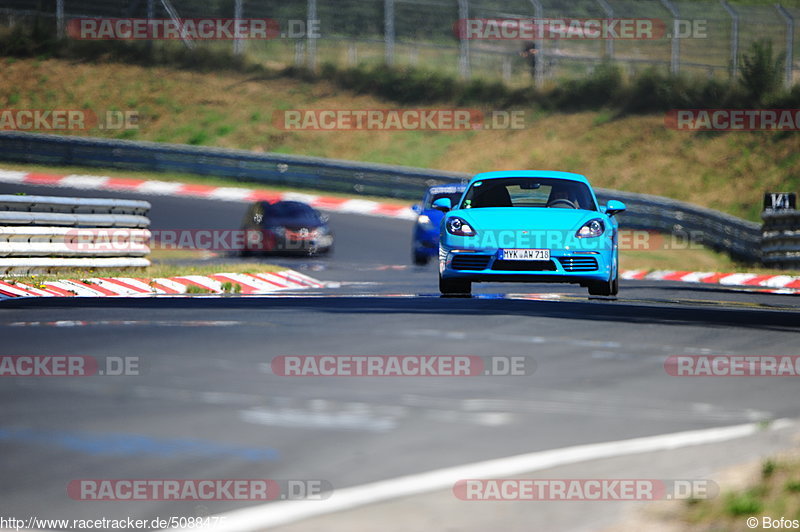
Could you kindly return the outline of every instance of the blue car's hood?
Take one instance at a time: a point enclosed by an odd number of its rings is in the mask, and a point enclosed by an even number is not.
[[[477,231],[486,230],[523,230],[534,231],[538,230],[563,231],[576,231],[586,222],[595,218],[606,218],[601,212],[575,209],[524,207],[490,207],[487,208],[464,209],[450,212],[450,215],[460,217],[465,220]]]

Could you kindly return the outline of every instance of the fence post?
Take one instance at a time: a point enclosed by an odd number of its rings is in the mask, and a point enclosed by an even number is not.
[[[394,65],[395,32],[395,21],[394,0],[384,0],[384,30],[385,52],[385,61],[387,65]]]
[[[459,70],[460,74],[463,79],[469,79],[470,75],[470,58],[469,41],[464,32],[459,32]],[[458,0],[458,14],[459,18],[464,24],[469,17],[469,5],[468,0]]]
[[[148,21],[154,20],[155,16],[155,0],[147,0],[146,11],[146,16]],[[152,51],[153,47],[153,39],[149,39],[144,42],[146,42],[146,47],[148,51]]]
[[[233,53],[236,55],[241,55],[243,51],[243,41],[240,37],[240,34],[237,30],[233,43]],[[234,9],[234,19],[238,20],[242,18],[242,0],[235,0]]]
[[[316,43],[310,32],[307,32],[307,65],[310,70],[316,71],[317,58],[316,55]],[[307,17],[307,21],[306,28],[310,28],[317,19],[317,5],[316,0],[308,0]]]
[[[511,81],[512,75],[512,68],[511,62],[509,57],[504,56],[502,62],[502,77],[505,82],[508,83]]]
[[[57,0],[56,5],[56,11],[57,33],[57,39],[64,39],[64,0]]]
[[[605,46],[606,50],[606,57],[610,60],[614,59],[614,38],[606,38]],[[614,12],[612,8],[606,0],[597,0],[598,3],[604,11],[607,17],[610,19],[614,17]]]
[[[785,82],[787,86],[791,86],[793,81],[793,56],[794,34],[794,20],[792,16],[784,7],[779,4],[776,4],[776,9],[786,22],[786,52],[785,75]]]
[[[534,9],[534,16],[536,20],[535,26],[536,37],[535,41],[536,45],[536,52],[538,56],[535,63],[534,76],[534,85],[537,87],[541,87],[543,83],[544,63],[544,54],[543,45],[544,21],[543,8],[540,0],[530,0],[531,3]]]
[[[739,44],[739,14],[730,6],[726,0],[720,0],[723,7],[727,12],[731,18],[732,22],[731,29],[731,77],[735,79],[738,74]]]
[[[661,0],[662,5],[670,12],[673,19],[671,45],[671,53],[670,70],[672,74],[677,74],[679,70],[680,54],[680,45],[678,21],[680,16],[677,7],[668,0]]]

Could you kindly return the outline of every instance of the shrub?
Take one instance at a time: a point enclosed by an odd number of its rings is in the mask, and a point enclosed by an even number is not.
[[[591,109],[613,105],[619,103],[624,85],[621,69],[616,64],[609,62],[603,62],[588,76],[584,78],[566,81],[553,90],[550,96],[553,106],[560,109]]]
[[[730,494],[725,501],[725,510],[729,515],[734,517],[757,514],[761,512],[762,506],[761,502],[751,493],[744,493],[742,494]]]
[[[772,41],[765,39],[752,43],[750,54],[743,55],[739,81],[746,91],[752,103],[756,105],[763,103],[770,96],[777,92],[781,85],[783,65],[785,58],[785,54],[774,54]]]

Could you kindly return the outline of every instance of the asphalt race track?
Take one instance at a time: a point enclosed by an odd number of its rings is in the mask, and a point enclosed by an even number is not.
[[[413,267],[410,262],[411,221],[331,213],[336,251],[328,258],[264,258],[339,285],[272,297],[168,298],[124,299],[48,298],[0,301],[0,355],[46,355],[139,356],[142,375],[119,377],[3,378],[0,388],[1,501],[4,515],[68,518],[184,516],[222,512],[252,504],[237,502],[88,502],[69,499],[65,488],[71,480],[93,478],[237,478],[324,479],[339,488],[445,467],[540,450],[796,416],[800,401],[793,378],[677,378],[664,372],[664,359],[671,355],[798,355],[799,297],[676,283],[622,281],[619,299],[588,298],[585,289],[566,285],[476,285],[474,298],[439,298],[435,266]],[[292,378],[273,375],[269,362],[277,355],[397,355],[426,354],[526,356],[536,361],[535,374],[522,377],[412,378]],[[237,229],[246,206],[239,203],[49,188],[0,185],[0,193],[16,193],[139,198],[152,202],[152,229]],[[210,260],[239,260],[222,256]]]

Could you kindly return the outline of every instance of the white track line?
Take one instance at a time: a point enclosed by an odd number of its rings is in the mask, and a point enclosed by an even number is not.
[[[766,429],[757,423],[690,431],[601,443],[582,445],[525,454],[452,467],[375,482],[334,491],[330,498],[317,501],[282,501],[264,504],[218,515],[223,518],[212,528],[218,532],[253,532],[318,516],[351,509],[379,502],[440,490],[450,490],[457,481],[465,479],[492,478],[502,478],[579,462],[721,442],[749,436],[764,430],[776,430],[795,426],[795,422],[787,419],[773,421]]]

